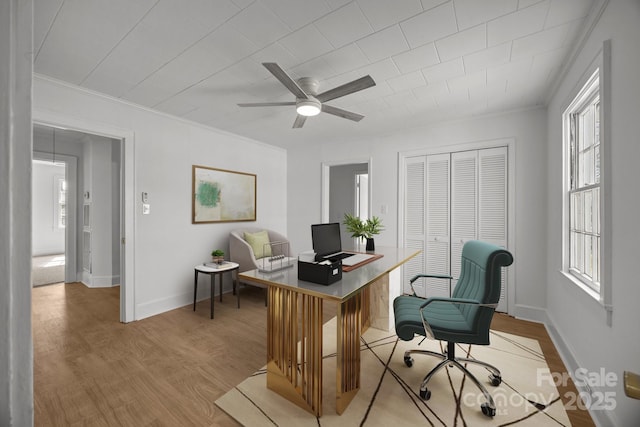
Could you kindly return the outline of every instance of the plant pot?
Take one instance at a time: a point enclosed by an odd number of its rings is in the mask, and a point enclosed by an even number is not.
[[[366,238],[366,251],[369,252],[374,252],[375,250],[374,238]]]
[[[224,263],[224,257],[222,256],[212,256],[212,262],[215,263],[220,264]]]

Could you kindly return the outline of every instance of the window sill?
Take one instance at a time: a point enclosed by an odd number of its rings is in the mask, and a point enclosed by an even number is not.
[[[604,303],[601,298],[601,295],[582,282],[577,278],[573,275],[564,271],[560,271],[562,275],[572,283],[583,291],[594,300],[601,306],[608,311],[611,311]]]

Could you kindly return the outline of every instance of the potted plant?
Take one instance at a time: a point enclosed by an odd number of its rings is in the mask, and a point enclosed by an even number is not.
[[[363,220],[356,216],[346,213],[345,214],[343,222],[351,236],[355,238],[366,238],[366,251],[370,252],[375,250],[375,248],[373,236],[379,234],[384,228],[381,219],[375,216],[369,219]]]
[[[212,260],[212,262],[219,263],[217,264],[222,264],[224,261],[224,251],[223,251],[219,249],[216,249],[211,252]]]

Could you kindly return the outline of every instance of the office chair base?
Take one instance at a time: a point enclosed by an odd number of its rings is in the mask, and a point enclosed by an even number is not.
[[[487,403],[481,404],[481,410],[483,414],[489,417],[495,416],[496,412],[495,402],[484,386],[462,363],[473,363],[484,367],[490,371],[489,379],[492,386],[497,386],[501,384],[502,380],[500,371],[492,365],[475,359],[463,358],[455,358],[455,343],[448,343],[447,351],[443,353],[439,353],[427,350],[409,350],[404,353],[404,362],[406,366],[412,367],[414,361],[411,355],[415,353],[428,355],[442,359],[424,378],[420,386],[419,393],[420,397],[424,400],[429,400],[432,392],[428,389],[427,385],[432,376],[442,368],[447,365],[456,367],[462,371],[478,388],[483,394]]]

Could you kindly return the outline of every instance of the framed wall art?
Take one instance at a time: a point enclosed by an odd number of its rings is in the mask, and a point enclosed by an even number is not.
[[[192,224],[223,222],[250,221],[256,221],[256,190],[257,178],[255,174],[246,173],[193,165],[192,170]]]

